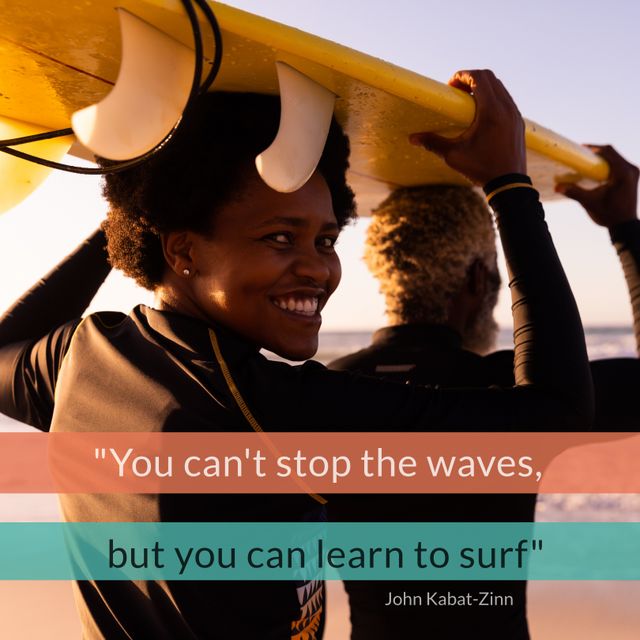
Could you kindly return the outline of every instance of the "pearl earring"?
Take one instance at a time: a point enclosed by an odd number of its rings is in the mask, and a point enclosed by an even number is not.
[[[187,277],[190,276],[191,272],[189,268],[184,268],[183,271],[183,275]]]

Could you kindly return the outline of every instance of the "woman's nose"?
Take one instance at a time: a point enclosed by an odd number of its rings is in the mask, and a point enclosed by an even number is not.
[[[309,279],[320,284],[324,283],[329,280],[331,274],[331,270],[327,256],[318,252],[317,248],[314,245],[313,249],[302,250],[298,252],[293,265],[293,270],[296,276]]]

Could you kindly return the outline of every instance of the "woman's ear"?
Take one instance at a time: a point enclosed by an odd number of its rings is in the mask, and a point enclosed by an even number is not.
[[[161,240],[164,257],[167,264],[172,271],[180,277],[187,278],[191,277],[195,271],[193,263],[193,245],[192,236],[189,231],[174,231],[161,235]]]

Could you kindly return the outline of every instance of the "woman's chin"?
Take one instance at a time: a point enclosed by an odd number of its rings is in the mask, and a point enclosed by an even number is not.
[[[305,341],[305,344],[291,345],[293,344],[281,345],[282,344],[266,345],[266,348],[279,356],[288,360],[295,361],[304,361],[314,357],[318,350],[318,340],[316,336],[316,339],[312,341]]]

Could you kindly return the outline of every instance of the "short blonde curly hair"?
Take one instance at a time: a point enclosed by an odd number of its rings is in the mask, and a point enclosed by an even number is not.
[[[489,264],[494,261],[496,236],[492,216],[484,200],[471,187],[442,185],[397,188],[374,212],[366,237],[365,261],[371,272],[380,282],[380,290],[385,296],[387,314],[392,325],[410,322],[435,323],[446,323],[448,302],[464,283],[468,269],[475,260],[480,259]]]

